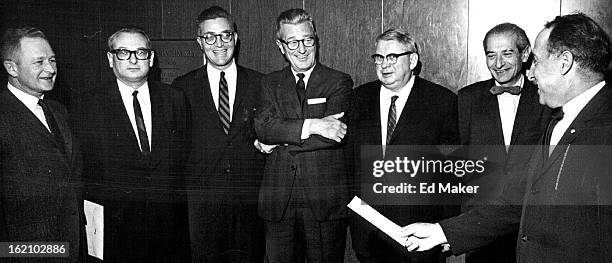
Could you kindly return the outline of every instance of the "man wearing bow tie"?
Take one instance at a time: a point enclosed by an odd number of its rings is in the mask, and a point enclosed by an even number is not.
[[[485,154],[490,162],[500,165],[501,169],[478,178],[466,178],[466,182],[472,185],[477,185],[484,191],[464,202],[463,209],[465,211],[478,204],[483,205],[502,190],[503,180],[518,174],[530,153],[525,153],[526,147],[509,147],[513,145],[535,145],[546,128],[550,113],[548,108],[538,103],[537,87],[525,78],[524,69],[531,53],[530,43],[523,29],[512,23],[502,23],[489,30],[485,36],[483,43],[486,59],[486,63],[492,78],[472,84],[458,91],[459,126],[462,145],[478,145],[478,147],[470,146],[470,157],[480,158]],[[467,255],[466,262],[489,262],[493,261],[514,262],[516,233],[512,233],[490,245]]]

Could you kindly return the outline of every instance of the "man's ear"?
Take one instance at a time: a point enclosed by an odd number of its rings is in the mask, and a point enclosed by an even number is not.
[[[5,60],[3,63],[4,66],[6,70],[9,75],[16,78],[18,75],[19,71],[17,65],[14,61],[10,60]]]
[[[275,42],[278,47],[280,51],[284,56],[285,52],[283,45],[280,41],[280,40],[277,39]]]
[[[150,51],[151,53],[149,60],[149,66],[152,67],[153,67],[154,61],[154,55],[155,55],[154,51],[150,50],[152,51]]]
[[[204,44],[203,41],[200,37],[196,37],[196,40],[201,50],[204,50],[204,46],[205,42]]]
[[[527,45],[523,50],[521,54],[521,59],[523,63],[526,63],[528,60],[532,50],[530,45]]]
[[[561,63],[560,73],[564,75],[568,73],[573,66],[573,65],[575,62],[572,53],[568,51],[564,51],[559,55],[560,65]]]
[[[109,52],[107,52],[107,57],[110,69],[111,68],[113,68],[113,54]]]
[[[410,70],[414,70],[417,66],[419,58],[419,55],[416,53],[414,53],[410,55]]]

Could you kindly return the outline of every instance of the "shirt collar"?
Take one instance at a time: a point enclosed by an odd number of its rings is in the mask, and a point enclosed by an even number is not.
[[[562,107],[564,115],[564,119],[569,118],[574,119],[579,113],[598,92],[604,87],[606,83],[605,81],[602,81],[588,89],[565,104]]]
[[[38,104],[39,99],[43,99],[44,98],[44,94],[39,98],[25,92],[15,87],[9,82],[7,85],[8,89],[25,105],[30,109],[34,109]]]
[[[138,89],[139,94],[149,94],[149,89],[147,80],[143,85],[142,85],[136,89],[132,87],[129,86],[118,79],[116,79],[119,89],[120,92],[123,97],[131,97],[134,91]]]
[[[400,98],[397,98],[402,101],[406,99],[409,95],[414,84],[415,80],[415,75],[413,74],[409,80],[404,87],[403,87],[398,91],[393,91],[382,86],[381,91],[381,97],[391,97],[395,95],[396,95]]]
[[[305,75],[304,80],[305,83],[307,83],[312,72],[317,65],[316,66],[316,62],[315,65],[313,67],[306,71],[302,72],[296,72],[290,65],[291,70],[296,82],[300,79],[297,76],[298,73],[301,73]]]
[[[220,72],[222,71],[225,73],[226,79],[230,76],[235,76],[237,71],[237,68],[233,58],[232,59],[229,66],[229,67],[223,70],[220,70],[216,68],[209,63],[207,63],[207,72],[209,76],[215,76],[220,79]]]
[[[511,86],[520,86],[522,88],[524,84],[524,75],[522,74],[520,74],[519,79]],[[501,86],[501,84],[496,80],[494,80],[496,86]]]

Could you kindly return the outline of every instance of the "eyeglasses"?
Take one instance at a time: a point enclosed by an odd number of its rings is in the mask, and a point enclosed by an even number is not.
[[[415,52],[409,51],[403,53],[397,54],[392,53],[388,54],[384,57],[383,56],[379,54],[375,54],[371,56],[371,57],[376,65],[380,65],[384,62],[385,58],[389,64],[395,64],[397,61],[398,57],[411,54]]]
[[[300,41],[304,46],[305,47],[311,47],[315,45],[316,39],[315,37],[308,37],[301,40],[295,40],[287,41],[280,39],[278,40],[281,42],[287,45],[287,46],[290,50],[294,50],[298,48]]]
[[[203,39],[206,44],[211,45],[215,44],[218,36],[220,38],[222,42],[227,43],[228,43],[233,40],[234,32],[223,32],[219,34],[217,34],[207,33],[202,36],[197,37]]]
[[[118,60],[129,60],[133,54],[137,60],[146,60],[150,58],[152,51],[151,49],[138,49],[134,51],[129,50],[125,49],[115,49],[108,52],[115,54]]]

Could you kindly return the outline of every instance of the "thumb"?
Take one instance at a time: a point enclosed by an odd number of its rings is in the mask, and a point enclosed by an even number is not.
[[[342,112],[332,115],[329,116],[335,119],[339,119],[343,117],[344,116],[344,112]]]

